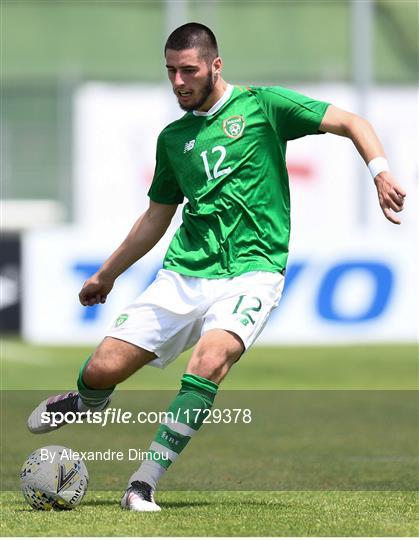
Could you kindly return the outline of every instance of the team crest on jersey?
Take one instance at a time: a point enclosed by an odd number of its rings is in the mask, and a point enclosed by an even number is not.
[[[226,135],[230,138],[239,138],[243,133],[245,126],[245,120],[243,116],[233,116],[226,118],[223,122],[223,129]]]

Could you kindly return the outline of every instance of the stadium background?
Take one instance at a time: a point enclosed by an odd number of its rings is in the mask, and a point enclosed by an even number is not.
[[[160,128],[181,114],[167,88],[161,48],[168,29],[188,19],[201,20],[214,27],[225,63],[225,78],[235,83],[286,85],[368,116],[377,128],[387,150],[394,174],[410,194],[400,229],[384,222],[376,202],[375,189],[358,157],[347,142],[326,136],[290,143],[288,156],[293,200],[293,229],[286,299],[263,337],[264,341],[295,343],[369,341],[413,341],[416,334],[416,287],[411,245],[415,245],[416,208],[413,195],[418,174],[414,157],[417,147],[416,94],[417,57],[416,2],[242,2],[239,15],[236,2],[90,2],[6,1],[2,3],[3,38],[2,75],[2,157],[3,227],[23,239],[21,279],[13,261],[3,261],[1,271],[3,290],[2,328],[16,326],[18,289],[24,290],[21,318],[25,337],[38,342],[96,342],[119,309],[153,278],[167,241],[135,271],[126,275],[105,309],[82,310],[73,299],[80,283],[117,244],[146,203],[146,193],[153,169],[155,139]],[[51,318],[52,305],[42,300],[62,296],[62,309]],[[18,256],[8,236],[8,250],[12,259]],[[65,248],[60,264],[57,250]],[[48,253],[57,252],[54,263]]]
[[[190,19],[212,26],[217,36],[228,82],[239,84],[276,84],[293,88],[366,116],[374,123],[383,141],[395,176],[410,194],[400,228],[386,222],[378,206],[372,181],[349,142],[331,136],[311,137],[288,145],[293,207],[292,251],[286,296],[264,337],[264,345],[255,348],[225,382],[228,389],[315,389],[411,390],[417,388],[417,160],[417,3],[405,1],[343,2],[177,2],[1,1],[2,34],[2,104],[1,127],[2,179],[2,253],[0,261],[3,390],[69,389],[79,364],[125,303],[152,279],[164,251],[164,244],[117,284],[108,307],[84,311],[77,303],[77,293],[84,278],[123,238],[136,214],[142,211],[153,165],[155,140],[160,127],[181,114],[167,86],[162,50],[167,31]],[[190,498],[210,534],[222,514],[225,534],[329,534],[410,535],[413,531],[411,493],[389,493],[355,497],[339,495],[341,503],[325,494],[314,495],[298,519],[294,510],[279,523],[274,516],[274,504],[253,523],[241,500],[227,496],[229,516],[209,497],[211,508],[199,508],[201,494]],[[188,354],[165,371],[146,370],[123,385],[125,389],[176,389]],[[60,522],[28,521],[27,534],[81,534],[71,516],[63,529]],[[184,533],[201,534],[177,506],[178,496],[169,494],[168,524],[157,529],[162,534],[173,534],[170,524],[184,518]],[[101,514],[101,526],[87,508],[81,518],[87,532],[112,534],[113,514]],[[15,497],[6,522],[11,534],[24,533],[19,496]],[[30,450],[23,444],[16,452],[19,463]],[[129,518],[118,533],[134,534]],[[385,521],[376,508],[385,508],[392,515]],[[291,505],[305,494],[286,495]],[[116,496],[101,495],[106,504]]]

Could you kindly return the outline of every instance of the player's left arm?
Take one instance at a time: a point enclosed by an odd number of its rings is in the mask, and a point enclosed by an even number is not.
[[[385,153],[381,143],[377,136],[373,127],[368,121],[352,113],[343,110],[331,105],[329,105],[318,130],[350,138],[367,165],[374,159],[378,157],[385,158]],[[400,219],[394,214],[403,210],[404,200],[406,194],[389,171],[383,171],[375,175],[374,180],[376,187],[380,206],[386,218],[394,224],[401,224]]]

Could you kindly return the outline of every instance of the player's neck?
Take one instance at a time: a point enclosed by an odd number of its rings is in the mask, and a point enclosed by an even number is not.
[[[228,87],[228,83],[221,78],[220,78],[215,85],[213,90],[208,98],[202,106],[197,109],[198,112],[207,112],[222,98]]]

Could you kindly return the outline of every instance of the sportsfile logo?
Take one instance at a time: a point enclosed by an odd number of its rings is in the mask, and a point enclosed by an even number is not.
[[[66,424],[80,424],[78,423],[98,424],[102,427],[111,424],[130,424],[134,423],[143,424],[164,424],[168,425],[175,424],[186,421],[187,425],[191,422],[195,424],[201,419],[203,423],[230,423],[234,424],[241,423],[247,424],[252,422],[252,410],[248,408],[217,409],[195,408],[183,410],[177,409],[176,414],[172,411],[141,411],[133,412],[111,407],[102,411],[94,411],[88,410],[84,412],[78,411],[68,411],[64,413],[60,411],[45,411],[41,413],[41,424],[47,424],[51,427],[56,427]]]
[[[195,139],[194,139],[190,141],[185,143],[184,149],[184,153],[185,153],[193,149],[195,144]]]

